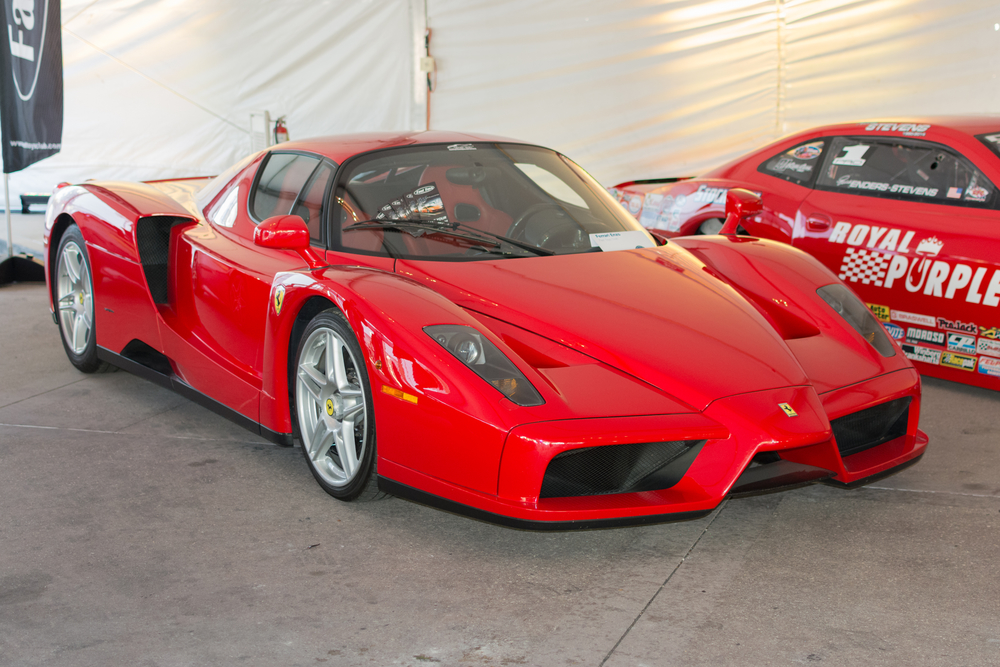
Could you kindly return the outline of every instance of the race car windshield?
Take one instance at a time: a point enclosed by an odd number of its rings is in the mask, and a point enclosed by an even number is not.
[[[366,154],[347,164],[334,192],[334,243],[346,251],[428,259],[495,259],[499,257],[525,257],[599,251],[606,236],[626,237],[634,248],[654,245],[650,236],[598,183],[571,161],[548,149],[514,144],[476,143],[469,144],[429,145],[391,149]],[[497,253],[493,243],[483,243],[482,239],[501,239],[507,251]],[[422,233],[413,234],[417,225]]]

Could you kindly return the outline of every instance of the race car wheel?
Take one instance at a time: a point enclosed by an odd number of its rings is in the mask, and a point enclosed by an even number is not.
[[[316,480],[327,493],[341,500],[370,499],[380,497],[376,482],[376,450],[374,415],[370,385],[361,348],[342,313],[331,309],[318,314],[310,323],[303,335],[296,354],[294,394],[295,424],[305,457]]]
[[[724,221],[718,218],[710,218],[703,221],[698,228],[696,234],[701,235],[711,235],[718,234],[723,227]]]
[[[111,365],[98,359],[94,322],[94,306],[92,273],[83,237],[78,227],[74,224],[66,230],[59,245],[55,274],[55,297],[58,323],[65,351],[72,364],[81,371],[87,373],[102,372],[113,369]]]

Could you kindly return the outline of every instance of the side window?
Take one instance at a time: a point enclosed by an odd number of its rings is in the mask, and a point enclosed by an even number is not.
[[[757,171],[801,185],[809,187],[821,161],[826,142],[822,140],[813,140],[794,147],[770,158],[760,165]]]
[[[303,219],[309,229],[312,240],[318,244],[323,242],[321,231],[321,209],[325,192],[333,172],[333,168],[329,164],[324,162],[314,172],[313,176],[300,194],[292,210],[292,215],[297,215]]]
[[[213,223],[219,226],[228,228],[232,227],[237,217],[239,188],[238,183],[234,183],[224,195],[220,197],[214,206],[206,212],[207,218]]]
[[[915,140],[890,140],[868,137],[837,137],[832,142],[823,169],[817,181],[818,188],[884,198],[925,201],[954,205],[988,207],[993,201],[995,188],[989,180],[967,160],[941,145]]]
[[[308,180],[319,162],[319,158],[293,153],[271,153],[262,167],[249,200],[249,212],[254,219],[261,221],[269,217],[289,213],[299,193]]]

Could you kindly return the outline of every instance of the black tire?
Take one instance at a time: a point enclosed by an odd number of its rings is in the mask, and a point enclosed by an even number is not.
[[[698,235],[711,235],[718,234],[724,224],[724,220],[717,218],[709,218],[700,223],[698,228],[695,233]]]
[[[342,501],[373,500],[387,496],[377,488],[377,459],[375,423],[371,389],[363,354],[355,336],[343,315],[335,308],[318,313],[310,322],[302,336],[295,355],[290,404],[294,433],[301,446],[301,450],[315,479],[328,494]],[[341,366],[337,366],[336,358],[339,354]]]
[[[82,234],[76,225],[70,225],[63,234],[55,258],[52,279],[56,316],[64,349],[71,363],[79,370],[85,373],[97,373],[117,370],[114,366],[99,359],[97,353],[94,298],[93,293],[93,276],[88,253]]]

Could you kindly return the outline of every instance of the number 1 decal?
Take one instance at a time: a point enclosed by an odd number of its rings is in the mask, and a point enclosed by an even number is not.
[[[864,156],[870,147],[867,145],[856,145],[852,146],[846,146],[841,150],[845,153],[832,161],[832,165],[855,166],[861,166],[865,164]]]

